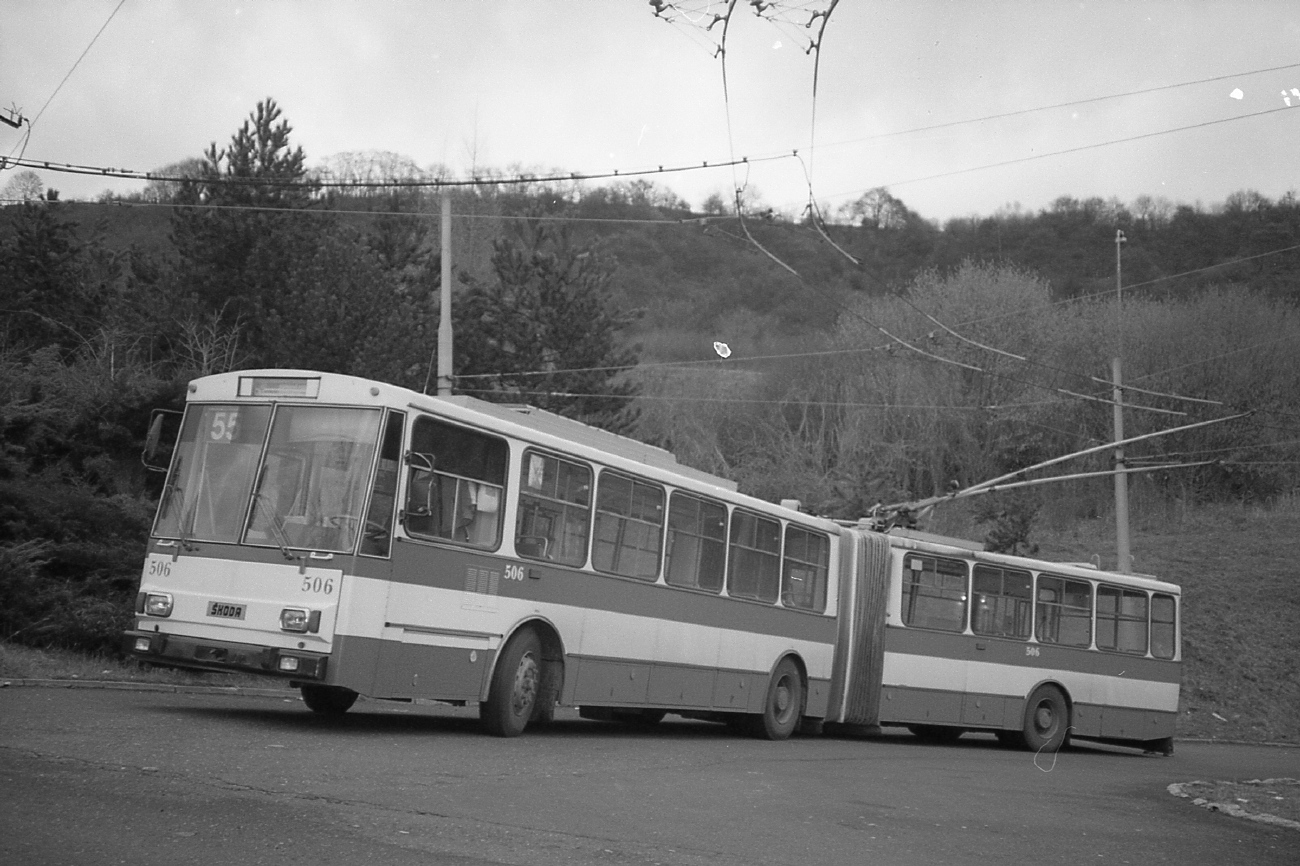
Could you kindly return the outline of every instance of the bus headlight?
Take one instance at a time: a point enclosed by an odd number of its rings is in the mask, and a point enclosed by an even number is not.
[[[280,619],[281,630],[298,633],[315,633],[319,631],[321,611],[310,611],[303,609],[287,608],[281,610]]]
[[[173,610],[173,598],[171,594],[165,593],[145,593],[143,608],[143,613],[149,616],[160,617],[169,617]]]

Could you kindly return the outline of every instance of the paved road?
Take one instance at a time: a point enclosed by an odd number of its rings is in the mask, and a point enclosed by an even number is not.
[[[669,720],[649,731],[582,721],[569,711],[549,730],[506,741],[479,734],[472,710],[363,702],[338,721],[314,717],[296,698],[80,689],[12,688],[0,690],[0,862],[8,864],[411,864],[668,864],[726,866],[808,863],[861,864],[1111,863],[1300,864],[1300,831],[1272,828],[1199,809],[1165,792],[1171,782],[1213,778],[1300,777],[1300,750],[1182,743],[1172,759],[1101,747],[1076,747],[1053,758],[1000,749],[991,737],[967,736],[953,746],[926,746],[904,735],[865,740],[818,737],[773,743],[736,737],[720,726]]]

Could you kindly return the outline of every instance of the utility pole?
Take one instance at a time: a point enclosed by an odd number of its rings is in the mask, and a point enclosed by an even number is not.
[[[452,396],[453,360],[453,335],[451,315],[451,206],[449,192],[444,188],[441,200],[441,255],[440,320],[438,334],[437,377],[437,388],[436,392],[438,396]]]
[[[1122,446],[1114,449],[1114,477],[1117,553],[1117,571],[1128,574],[1131,570],[1127,477]],[[1123,334],[1121,248],[1126,239],[1122,231],[1117,230],[1115,239],[1116,255],[1117,323],[1117,353],[1112,362],[1114,439],[1117,443],[1124,441],[1121,360],[1123,349]]]

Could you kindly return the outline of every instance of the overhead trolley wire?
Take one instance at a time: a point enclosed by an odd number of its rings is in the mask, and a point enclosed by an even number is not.
[[[317,178],[242,177],[225,175],[179,176],[129,169],[47,161],[29,158],[9,160],[10,164],[64,173],[112,177],[122,179],[187,183],[197,185],[218,185],[303,188],[308,189],[434,189],[554,183],[595,180],[606,180],[714,169],[794,158],[798,152],[752,158],[747,156],[722,161],[705,161],[695,164],[627,170],[617,169],[599,172],[559,172],[548,174],[523,174],[504,177],[475,177],[458,180],[444,179],[361,181],[334,181]]]
[[[949,128],[1065,108],[1141,95],[1224,80],[1239,79],[1247,76],[1291,69],[1300,67],[1300,63],[1296,63],[1170,84],[1048,105],[1029,108],[955,121],[951,121],[878,134],[824,144],[823,147],[834,147]]]
[[[83,51],[76,60],[34,117],[27,122],[27,132],[18,144],[11,150],[8,158],[0,158],[0,171],[12,166],[21,165],[21,156],[25,151],[33,128],[82,61],[127,0],[120,0]],[[18,149],[21,144],[21,152],[18,160],[11,159],[13,152]]]

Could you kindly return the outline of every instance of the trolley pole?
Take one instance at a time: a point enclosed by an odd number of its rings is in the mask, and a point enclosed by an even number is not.
[[[451,205],[449,193],[444,189],[441,200],[441,257],[440,320],[438,333],[437,376],[437,388],[436,392],[438,396],[452,396],[453,360],[453,334],[451,314]]]
[[[1117,551],[1117,571],[1128,574],[1131,570],[1131,563],[1127,479],[1123,448],[1117,446],[1114,451],[1114,479]],[[1121,275],[1121,246],[1126,240],[1122,231],[1117,230],[1115,239],[1116,251],[1117,327],[1117,354],[1112,363],[1114,437],[1116,442],[1124,442],[1121,360],[1123,348],[1122,282]]]

